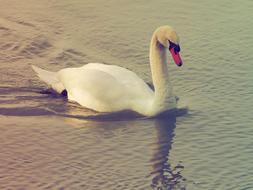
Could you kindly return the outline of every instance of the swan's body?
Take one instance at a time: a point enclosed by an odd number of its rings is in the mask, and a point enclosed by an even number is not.
[[[146,116],[154,116],[166,110],[171,109],[176,107],[176,100],[172,93],[172,89],[169,80],[167,65],[167,49],[171,44],[178,45],[178,37],[174,30],[168,26],[164,26],[157,29],[152,36],[150,47],[150,62],[154,87],[155,91],[151,90],[147,84],[133,72],[125,68],[113,65],[107,65],[99,63],[90,63],[78,68],[65,68],[55,73],[44,70],[34,66],[33,68],[41,79],[57,92],[60,93],[64,90],[66,90],[68,95],[68,99],[74,101],[87,108],[100,112],[113,112],[125,110],[131,110]],[[181,60],[177,51],[176,56],[177,65],[181,66]]]

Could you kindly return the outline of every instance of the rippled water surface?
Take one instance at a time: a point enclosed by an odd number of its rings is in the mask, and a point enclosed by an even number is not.
[[[0,156],[0,189],[79,189],[90,190],[105,189],[109,190],[192,189],[253,189],[253,76],[253,24],[252,1],[226,0],[202,1],[198,0],[182,1],[161,0],[155,1],[77,0],[70,1],[0,0]],[[108,116],[102,116],[95,120],[97,113],[85,109],[74,103],[69,103],[65,98],[45,92],[47,86],[35,76],[30,66],[32,64],[54,71],[67,67],[79,66],[89,62],[100,62],[122,66],[134,71],[147,82],[151,81],[148,56],[150,38],[155,28],[168,23],[175,27],[181,39],[182,57],[185,65],[180,69],[173,64],[169,65],[174,92],[180,98],[178,107],[188,107],[160,118],[154,119],[137,118],[126,113]]]

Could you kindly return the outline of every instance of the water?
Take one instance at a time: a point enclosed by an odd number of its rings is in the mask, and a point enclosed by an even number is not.
[[[0,189],[106,189],[110,190],[131,189],[222,189],[253,189],[252,114],[253,100],[253,38],[252,1],[222,0],[206,1],[194,0],[182,2],[168,0],[150,1],[114,1],[95,0],[53,1],[45,0],[40,2],[32,0],[23,1],[13,0],[6,1],[0,0],[0,114],[0,146]],[[170,72],[175,94],[180,98],[179,107],[188,107],[188,113],[176,114],[157,119],[127,118],[123,115],[116,115],[111,118],[103,117],[99,120],[94,120],[93,116],[97,113],[82,108],[76,104],[68,103],[64,98],[44,92],[46,86],[40,82],[31,69],[32,64],[55,71],[65,67],[78,66],[90,62],[103,62],[122,66],[133,70],[146,81],[151,81],[148,59],[149,41],[152,33],[157,26],[169,24],[175,27],[181,38],[182,57],[185,65],[180,69],[173,64],[169,65]]]

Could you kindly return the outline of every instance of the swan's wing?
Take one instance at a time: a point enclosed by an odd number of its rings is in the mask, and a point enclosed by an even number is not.
[[[115,65],[107,65],[99,63],[90,63],[88,64],[83,66],[82,68],[89,69],[93,69],[97,70],[102,71],[111,75],[112,76],[123,85],[124,85],[124,88],[127,88],[127,91],[130,92],[138,94],[139,96],[143,96],[147,98],[148,98],[147,95],[153,95],[153,92],[151,88],[138,76],[133,72],[129,70],[119,66]]]
[[[132,102],[137,99],[150,98],[152,92],[146,85],[144,81],[139,78],[132,72],[126,69],[119,67],[110,66],[101,64],[89,64],[79,68],[70,68],[64,69],[58,72],[58,77],[66,89],[67,90],[69,99],[75,101],[84,106],[97,111],[117,111],[125,109],[131,109]]]

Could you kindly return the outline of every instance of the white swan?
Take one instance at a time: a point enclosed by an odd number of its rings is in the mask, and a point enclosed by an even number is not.
[[[177,65],[181,67],[182,63],[179,53],[180,49],[178,36],[173,28],[169,26],[160,26],[153,34],[150,45],[150,63],[154,87],[155,91],[151,90],[147,84],[133,72],[127,69],[113,65],[107,65],[99,63],[90,63],[78,68],[66,68],[56,72],[52,72],[41,69],[35,66],[32,66],[34,70],[42,80],[57,92],[60,93],[65,90],[67,91],[68,100],[74,101],[87,108],[100,112],[113,112],[125,110],[131,110],[146,116],[154,116],[162,112],[176,107],[176,100],[172,93],[172,88],[169,82],[169,78],[167,64],[167,49],[169,49],[174,60]]]

